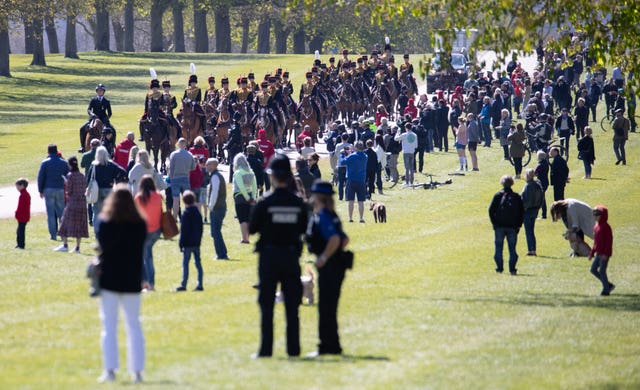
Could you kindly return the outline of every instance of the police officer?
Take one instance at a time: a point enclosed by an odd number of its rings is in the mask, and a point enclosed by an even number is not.
[[[80,129],[80,141],[81,147],[77,152],[84,152],[84,144],[88,127],[94,116],[101,120],[105,127],[111,127],[115,137],[115,128],[110,123],[110,117],[112,116],[112,112],[110,102],[104,95],[106,88],[103,84],[98,84],[95,89],[97,95],[91,99],[87,109],[87,112],[90,118]]]
[[[302,199],[288,189],[289,184],[293,179],[291,168],[288,158],[283,155],[276,155],[270,163],[268,172],[271,177],[273,191],[258,201],[253,212],[249,228],[250,234],[260,233],[260,237],[256,245],[256,250],[259,254],[259,292],[258,301],[261,311],[261,347],[255,357],[268,357],[272,356],[273,336],[273,312],[277,285],[279,281],[283,295],[287,321],[287,352],[289,356],[298,356],[300,352],[298,311],[302,296],[301,272],[299,262],[302,249],[301,237],[305,233],[308,219],[308,210]]]
[[[314,215],[307,228],[307,238],[310,252],[316,254],[317,258],[315,262],[319,275],[318,283],[319,287],[319,301],[318,305],[319,317],[319,342],[317,352],[307,355],[311,357],[324,354],[341,354],[342,350],[338,334],[337,311],[341,288],[346,269],[351,268],[353,259],[351,253],[343,251],[349,241],[348,236],[343,231],[341,222],[335,211],[334,192],[332,184],[326,181],[316,181],[311,188]]]

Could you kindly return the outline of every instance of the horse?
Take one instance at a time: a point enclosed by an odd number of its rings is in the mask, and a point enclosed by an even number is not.
[[[141,121],[139,125],[144,138],[146,150],[153,154],[154,162],[154,167],[157,171],[158,159],[158,155],[160,154],[161,167],[160,170],[161,173],[166,173],[166,161],[168,158],[171,150],[170,143],[170,137],[166,121],[159,116],[161,112],[158,101],[152,100],[145,120]]]
[[[271,141],[273,145],[280,145],[281,133],[278,133],[277,128],[277,123],[275,123],[270,114],[268,108],[264,107],[258,107],[258,111],[255,115],[255,129],[264,129],[266,133],[267,138]]]
[[[182,117],[181,124],[183,131],[183,135],[188,145],[192,145],[194,140],[198,136],[204,137],[201,122],[202,118],[196,113],[195,105],[187,100],[183,100],[182,111],[181,109]]]
[[[296,119],[296,108],[297,106],[294,100],[289,96],[285,97],[284,116],[285,117],[284,124],[283,137],[287,138],[282,140],[284,146],[289,145],[291,136],[293,136],[293,140],[295,143],[295,126],[297,122]]]
[[[309,96],[304,96],[301,101],[299,111],[300,120],[300,124],[303,129],[307,125],[309,125],[315,139],[316,134],[320,128],[320,118],[318,118],[316,113],[313,107]]]
[[[241,117],[239,121],[241,128],[241,132],[243,144],[247,144],[251,139],[255,138],[255,132],[254,128],[251,124],[251,117],[252,117],[248,100],[243,103],[234,103],[232,107],[235,113],[240,113]]]
[[[338,100],[336,104],[336,107],[342,118],[343,122],[350,123],[353,117],[354,109],[354,100],[355,94],[352,86],[350,82],[345,81],[338,93]]]
[[[399,81],[401,86],[405,86],[407,89],[408,95],[411,99],[418,92],[414,90],[412,80],[410,79],[411,75],[407,72],[401,72],[399,78],[398,82]]]
[[[222,97],[217,108],[218,112],[218,116],[215,131],[215,135],[212,147],[212,154],[216,155],[220,162],[226,161],[224,150],[224,145],[227,141],[230,127],[232,123],[231,112],[228,105],[228,97]]]
[[[89,121],[85,135],[84,146],[84,150],[87,151],[91,150],[91,146],[90,143],[93,138],[101,140],[102,138],[102,132],[104,125],[102,121],[97,117],[95,116]]]

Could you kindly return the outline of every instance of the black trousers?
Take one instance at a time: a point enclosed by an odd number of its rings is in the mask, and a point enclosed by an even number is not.
[[[258,301],[261,311],[261,343],[258,356],[271,356],[273,345],[273,315],[277,285],[280,281],[283,296],[287,323],[286,331],[287,343],[287,352],[289,356],[298,356],[300,353],[298,309],[302,299],[302,284],[300,279],[301,273],[299,262],[299,252],[296,248],[280,247],[266,247],[260,252],[258,273],[260,282]]]
[[[17,247],[20,248],[24,249],[25,247],[25,230],[27,222],[18,222],[17,233],[16,231],[17,239]]]
[[[414,172],[417,171],[421,173],[422,173],[424,165],[424,157],[425,147],[419,146],[415,149],[414,156]],[[417,169],[416,168],[416,163],[418,164]]]
[[[564,198],[565,185],[553,185],[554,199],[554,201],[563,200]]]
[[[318,269],[319,299],[318,305],[319,317],[319,339],[318,352],[321,354],[338,354],[342,353],[338,331],[337,315],[338,303],[345,274],[345,269],[334,256],[322,268]]]

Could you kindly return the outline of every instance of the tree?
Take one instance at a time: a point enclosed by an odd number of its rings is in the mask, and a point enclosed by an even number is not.
[[[32,19],[32,29],[33,37],[32,41],[33,47],[32,46],[33,54],[32,61],[30,65],[46,66],[45,55],[44,51],[43,28],[43,19],[38,16]]]
[[[126,0],[124,8],[124,12],[123,16],[124,18],[124,51],[129,52],[135,52],[134,43],[134,0]]]
[[[5,13],[0,7],[0,76],[7,77],[11,77],[10,68],[10,51],[9,28],[9,22],[8,13]]]
[[[257,52],[261,54],[268,54],[270,51],[270,40],[271,20],[270,16],[267,12],[263,12],[260,18],[260,21],[258,25],[258,35]]]
[[[108,0],[94,0],[95,14],[95,25],[94,36],[95,50],[104,51],[110,51],[109,19]]]
[[[216,1],[214,7],[213,6],[215,21],[216,53],[231,53],[231,35],[230,16],[229,12],[230,8],[228,3],[224,0],[220,1]]]
[[[306,54],[306,36],[305,31],[302,25],[294,31],[293,36],[293,54]]]
[[[49,49],[50,53],[55,54],[60,53],[59,49],[57,33],[54,18],[53,12],[46,14],[45,19],[45,29],[48,37]]]
[[[185,4],[181,1],[174,1],[172,9],[172,14],[174,27],[173,36],[174,44],[174,48],[175,52],[185,52],[184,24],[183,11]]]
[[[193,0],[194,20],[194,28],[195,50],[196,53],[204,53],[208,52],[208,42],[207,23],[206,18],[208,10],[203,0]]]
[[[67,12],[66,22],[65,45],[65,58],[79,58],[77,52],[77,46],[76,23],[76,16],[69,12]]]
[[[169,0],[152,0],[150,14],[150,31],[151,37],[150,52],[163,52],[163,30],[162,21],[164,13],[167,8],[169,4]]]

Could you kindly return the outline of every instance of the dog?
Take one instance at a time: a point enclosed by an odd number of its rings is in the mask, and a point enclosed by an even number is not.
[[[309,305],[314,305],[314,294],[315,278],[315,274],[311,266],[308,263],[305,268],[305,273],[300,278],[302,283],[303,289],[303,304],[305,301]]]
[[[567,231],[564,236],[569,242],[572,250],[571,257],[587,257],[591,250],[590,246],[574,232]]]
[[[387,222],[386,211],[386,207],[383,203],[377,202],[371,202],[370,205],[370,209],[373,213],[375,223],[385,223]]]

